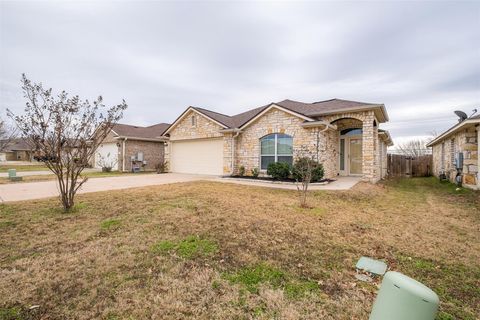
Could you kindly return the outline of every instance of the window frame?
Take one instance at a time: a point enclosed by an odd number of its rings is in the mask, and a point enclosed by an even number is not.
[[[267,168],[263,169],[262,166],[262,158],[265,157],[274,157],[274,162],[277,163],[279,157],[291,157],[292,160],[290,165],[293,165],[293,136],[283,133],[272,133],[264,136],[259,139],[260,144],[260,148],[259,165],[260,171],[264,172],[267,171]],[[279,134],[285,136],[280,138],[282,138],[286,137],[290,139],[291,139],[291,154],[279,154],[278,151],[278,138]],[[262,151],[262,140],[268,137],[272,136],[273,134],[274,138],[274,153],[272,154],[263,154]]]

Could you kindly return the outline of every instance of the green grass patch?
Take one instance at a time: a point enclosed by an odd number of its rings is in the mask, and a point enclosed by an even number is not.
[[[309,280],[300,280],[296,281],[288,282],[285,286],[284,291],[287,297],[291,298],[292,299],[299,299],[304,297],[307,296],[312,293],[319,292],[320,288],[317,282]]]
[[[0,320],[20,320],[25,318],[22,315],[21,309],[17,307],[12,307],[10,308],[0,308]]]
[[[0,216],[8,216],[13,214],[14,212],[14,210],[12,206],[5,204],[0,204]]]
[[[196,236],[189,236],[183,240],[176,242],[166,240],[158,242],[151,247],[151,251],[157,254],[161,253],[162,254],[171,252],[175,252],[181,257],[185,259],[192,259],[198,257],[206,257],[214,255],[218,250],[218,245],[214,242],[210,240],[201,238]]]
[[[270,285],[274,288],[278,288],[283,287],[286,283],[286,274],[281,270],[264,263],[253,266],[249,266],[241,269],[234,273],[224,275],[225,279],[229,280],[232,283],[238,284],[242,284],[249,292],[254,293],[258,293],[259,285],[263,283],[266,283]]]
[[[9,169],[16,169],[17,172],[36,171],[46,171],[50,170],[44,165],[40,164],[34,164],[30,165],[0,165],[0,172],[8,172]]]
[[[108,219],[103,221],[102,222],[100,226],[100,227],[102,231],[108,231],[117,230],[121,225],[121,221],[117,219]]]
[[[277,268],[265,263],[261,263],[256,265],[242,268],[232,273],[227,273],[223,274],[223,278],[234,284],[241,284],[248,292],[258,295],[260,284],[267,284],[275,289],[283,289],[285,296],[291,299],[300,299],[312,294],[318,293],[320,288],[317,282],[310,280],[299,279],[278,268]]]
[[[11,228],[17,225],[16,224],[14,221],[10,221],[6,220],[8,221],[0,221],[0,229],[6,229]]]

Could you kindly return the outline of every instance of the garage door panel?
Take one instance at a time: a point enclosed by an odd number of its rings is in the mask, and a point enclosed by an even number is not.
[[[102,168],[102,163],[105,162],[105,164],[109,164],[113,165],[112,170],[118,170],[118,148],[116,144],[117,143],[104,143],[99,146],[95,154],[95,168]]]
[[[171,142],[171,151],[170,162],[172,172],[185,173],[202,174],[221,175],[223,172],[223,139],[210,139],[206,140],[200,140],[178,141]]]

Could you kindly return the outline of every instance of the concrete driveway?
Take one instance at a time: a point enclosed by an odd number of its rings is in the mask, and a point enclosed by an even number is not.
[[[157,185],[192,181],[217,179],[217,177],[213,176],[186,174],[169,173],[165,174],[142,174],[137,176],[133,175],[101,178],[93,178],[88,180],[77,193],[83,193],[124,189],[153,185]],[[28,200],[55,197],[59,195],[58,189],[56,181],[46,181],[42,182],[0,184],[0,202],[8,202]]]

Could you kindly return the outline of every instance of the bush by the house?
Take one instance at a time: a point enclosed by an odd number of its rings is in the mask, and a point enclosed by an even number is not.
[[[155,167],[157,173],[166,173],[168,170],[168,163],[167,161],[163,161],[156,164]]]
[[[273,163],[270,163],[267,168],[267,174],[269,175],[273,178],[277,180],[283,180],[287,179],[290,175],[291,171],[290,166],[288,163],[282,162],[277,162]]]
[[[239,169],[239,176],[244,176],[245,174],[245,168],[244,166],[240,166]]]
[[[251,171],[253,177],[256,178],[259,176],[259,172],[258,168],[253,168]]]
[[[311,178],[310,182],[317,182],[322,180],[324,176],[324,170],[322,164],[314,160],[307,157],[303,157],[296,160],[292,169],[292,174],[295,180],[300,181],[304,180],[305,177],[308,170],[310,170],[311,174]]]

